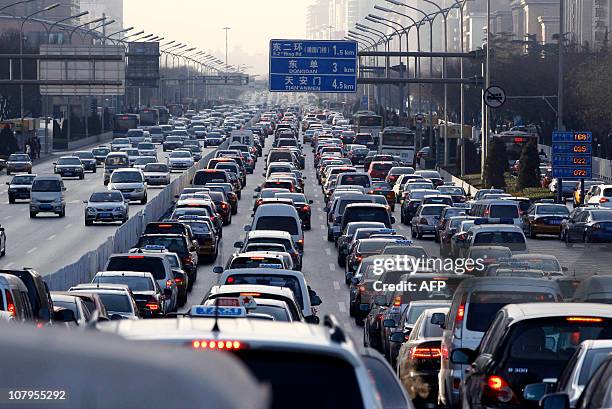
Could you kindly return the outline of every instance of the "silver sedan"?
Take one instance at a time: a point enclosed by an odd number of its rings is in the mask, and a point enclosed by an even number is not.
[[[118,221],[123,224],[129,219],[129,207],[128,202],[119,190],[107,190],[93,193],[88,201],[83,201],[86,205],[85,210],[85,225],[89,226],[96,222],[114,222]]]

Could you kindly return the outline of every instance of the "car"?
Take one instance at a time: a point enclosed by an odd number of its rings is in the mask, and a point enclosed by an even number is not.
[[[124,149],[131,148],[132,144],[128,138],[115,138],[111,141],[110,148],[111,146],[111,151],[114,152],[120,151]]]
[[[338,254],[338,263],[341,267],[345,267],[346,259],[348,254],[349,246],[352,240],[354,235],[358,229],[363,228],[371,228],[384,229],[385,227],[384,223],[378,222],[369,222],[365,221],[363,222],[353,222],[346,225],[344,230],[340,234],[337,240]]]
[[[170,171],[183,170],[190,168],[194,164],[194,160],[190,150],[181,149],[179,150],[174,150],[169,153],[167,160]]]
[[[554,280],[539,278],[507,277],[478,277],[463,280],[455,290],[452,299],[451,308],[445,322],[442,339],[442,348],[445,352],[441,358],[439,380],[439,401],[448,406],[453,406],[461,404],[461,400],[469,398],[461,393],[460,388],[465,375],[466,365],[451,360],[454,351],[461,348],[476,349],[483,339],[485,333],[495,319],[499,310],[505,305],[509,304],[553,302],[562,300],[561,290]],[[560,302],[553,305],[562,305]]]
[[[491,246],[502,245],[510,249],[513,254],[528,253],[526,238],[521,227],[513,224],[502,224],[498,222],[487,223],[487,219],[478,218],[473,221],[474,225],[470,227],[466,234],[457,237],[457,245],[459,252],[459,257],[466,257],[471,247],[476,246]]]
[[[194,237],[198,244],[198,255],[209,259],[209,261],[213,261],[217,258],[219,250],[219,241],[220,239],[216,233],[214,224],[209,218],[205,218],[198,216],[183,216],[178,219],[178,222],[190,227]]]
[[[467,199],[467,195],[464,189],[461,187],[450,185],[442,185],[437,187],[441,194],[452,196],[451,197],[454,203],[464,203]]]
[[[119,190],[128,201],[140,201],[141,204],[146,204],[148,200],[147,188],[143,171],[139,169],[129,168],[121,168],[114,171],[110,177],[108,186],[108,190]]]
[[[443,211],[447,206],[447,204],[422,204],[417,210],[411,221],[411,231],[412,237],[420,239],[426,234],[436,235],[436,227],[441,217]]]
[[[92,153],[95,159],[96,159],[97,165],[101,165],[105,163],[106,156],[111,152],[110,148],[106,146],[99,146],[97,147],[92,149]]]
[[[129,207],[128,202],[119,190],[109,190],[107,191],[93,192],[88,201],[82,201],[85,205],[85,225],[89,226],[96,222],[113,222],[118,221],[122,224],[126,222],[129,218]]]
[[[157,283],[162,290],[168,289],[171,293],[166,293],[164,300],[164,311],[169,312],[176,310],[178,298],[178,288],[174,276],[171,265],[161,247],[149,247],[141,246],[142,251],[138,251],[127,253],[120,253],[112,254],[108,259],[105,266],[104,271],[111,272],[125,272],[129,271],[143,273],[150,273],[152,277]]]
[[[292,205],[296,208],[297,211],[303,226],[304,230],[311,230],[311,206],[314,202],[312,200],[308,200],[303,193],[282,193],[275,193],[275,197],[281,199],[289,199],[292,201]]]
[[[155,162],[147,163],[142,170],[145,178],[145,180],[148,186],[155,186],[159,185],[164,186],[170,184],[170,169],[167,164],[163,163]]]
[[[157,150],[154,144],[150,142],[140,142],[137,146],[138,151],[140,156],[148,156],[157,157]]]
[[[600,207],[608,208],[612,208],[612,185],[608,184],[602,184],[600,185],[593,185],[585,195],[586,203],[589,205],[596,205]]]
[[[111,320],[140,320],[140,312],[131,291],[127,285],[123,284],[106,284],[102,285],[98,284],[79,284],[69,288],[68,292],[84,293],[92,293],[98,295],[102,301],[108,313]]]
[[[91,283],[96,285],[117,284],[125,284],[130,288],[137,305],[140,313],[143,318],[161,318],[171,311],[165,308],[170,304],[165,301],[171,298],[173,293],[171,288],[164,288],[163,291],[151,273],[147,272],[121,271],[108,271],[104,272],[98,272],[93,278]]]
[[[9,204],[12,204],[16,202],[16,200],[29,200],[31,195],[31,190],[32,184],[37,175],[35,174],[16,174],[11,180],[10,182],[5,182],[8,186],[7,192]]]
[[[134,148],[125,148],[121,149],[121,152],[127,154],[130,166],[134,166],[135,162],[140,156],[138,149]]]
[[[56,214],[61,218],[65,217],[66,204],[65,197],[65,193],[66,189],[61,178],[56,175],[37,175],[32,183],[31,194],[29,209],[30,218],[36,217],[39,212],[51,212]]]
[[[241,252],[245,250],[250,244],[279,244],[283,245],[285,251],[291,255],[294,264],[294,268],[301,271],[302,263],[302,253],[294,239],[288,232],[279,230],[257,230],[248,232],[244,241],[236,241],[234,244],[234,248],[240,249]]]
[[[590,245],[590,243],[608,243],[612,242],[612,210],[604,208],[592,208],[590,207],[583,211],[571,214],[561,234],[564,238],[567,247],[572,247],[573,243],[580,242]]]
[[[195,283],[197,279],[197,266],[199,262],[197,242],[189,242],[188,238],[180,234],[144,234],[140,236],[135,248],[144,248],[147,246],[162,246],[169,251],[179,255],[183,268],[190,276],[190,282]],[[166,280],[172,280],[171,274],[167,274]]]
[[[269,204],[264,206],[259,206],[254,214],[252,223],[245,226],[245,231],[270,230],[277,230],[284,231],[290,234],[297,245],[299,249],[303,251],[304,245],[304,235],[300,218],[297,211],[293,206],[286,204]]]
[[[13,153],[8,156],[6,163],[6,174],[11,176],[11,173],[20,172],[32,173],[32,160],[28,154],[21,154]]]
[[[82,180],[85,177],[84,172],[84,167],[81,161],[78,157],[74,156],[63,156],[58,159],[57,162],[54,162],[54,173],[58,174],[62,177],[77,177]]]
[[[124,152],[110,152],[106,157],[104,163],[104,185],[108,185],[111,175],[115,170],[125,168],[130,168],[130,164],[128,155]]]
[[[133,167],[137,169],[144,170],[145,166],[150,163],[157,163],[157,158],[152,156],[139,156],[134,160]]]
[[[92,313],[88,308],[84,300],[80,297],[76,295],[63,292],[56,292],[54,291],[50,293],[55,311],[54,315],[57,315],[57,309],[63,309],[72,311],[74,319],[71,324],[78,326],[85,326],[92,318]]]
[[[336,241],[341,232],[340,227],[341,226],[344,212],[348,205],[352,204],[365,203],[365,204],[372,203],[372,200],[367,196],[361,193],[350,193],[334,195],[334,199],[330,201],[324,209],[327,211],[327,241]]]
[[[142,129],[129,129],[126,134],[126,139],[128,139],[129,140],[132,147],[135,147],[140,143],[144,141],[146,131]]]
[[[599,275],[593,275],[582,280],[579,285],[576,286],[575,291],[573,295],[572,300],[576,302],[582,302],[599,303],[612,304],[612,277],[608,275],[597,276]]]
[[[6,254],[6,241],[7,239],[5,229],[0,223],[0,257],[5,256]]]
[[[3,296],[0,302],[1,311],[6,312],[7,316],[2,320],[21,322],[32,322],[34,319],[32,308],[28,295],[28,290],[24,283],[17,277],[13,275],[4,273],[0,269],[0,292]]]
[[[563,204],[534,203],[523,216],[523,229],[526,235],[533,239],[539,234],[547,234],[559,236],[561,231],[561,221],[569,216],[569,209]]]
[[[183,140],[184,139],[179,136],[174,135],[170,135],[165,138],[165,139],[162,145],[162,148],[164,152],[168,151],[172,151],[176,149],[179,149],[183,147]]]
[[[346,257],[345,270],[345,275],[354,274],[358,268],[361,261],[366,257],[378,254],[382,251],[387,244],[396,242],[396,239],[392,238],[362,238],[356,239],[348,250],[348,253]]]
[[[576,303],[528,303],[505,305],[496,315],[477,349],[459,348],[449,353],[452,363],[469,366],[461,387],[464,408],[479,408],[485,403],[487,407],[520,408],[538,408],[537,401],[525,398],[523,391],[527,385],[551,379],[558,379],[577,347],[578,342],[593,339],[611,339],[610,322],[612,318],[612,306]],[[553,344],[548,339],[556,339]]]
[[[441,346],[442,330],[441,325],[444,321],[449,310],[448,306],[437,308],[433,306],[425,309],[416,310],[412,316],[416,315],[407,334],[403,332],[396,332],[392,336],[401,346],[398,352],[396,370],[397,375],[410,398],[417,407],[434,406],[438,405],[438,377],[441,354]]]
[[[443,179],[438,171],[430,170],[418,170],[413,174],[421,176],[426,179],[432,182],[435,187],[438,187],[444,184],[444,179]]]
[[[93,173],[97,173],[97,166],[98,162],[92,151],[76,151],[72,155],[79,158],[82,164],[85,171],[90,171]]]

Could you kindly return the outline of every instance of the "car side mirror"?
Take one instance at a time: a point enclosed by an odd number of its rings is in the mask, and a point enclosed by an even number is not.
[[[312,306],[318,306],[322,304],[322,300],[321,299],[318,295],[315,294],[310,296],[310,301]]]
[[[261,191],[261,187],[256,187],[254,190],[254,192],[260,192]]]
[[[389,340],[390,338],[390,342],[399,343],[404,343],[406,340],[406,335],[401,331],[396,331],[391,334]]]
[[[569,398],[567,394],[563,393],[552,393],[554,394],[549,394],[543,397],[540,401],[540,409],[569,409],[570,405],[569,402]]]
[[[436,325],[440,326],[443,330],[445,325],[446,315],[443,313],[434,313],[431,318],[430,323]]]
[[[540,401],[541,398],[547,394],[552,387],[551,383],[540,382],[542,383],[535,383],[526,385],[523,392],[523,398],[528,401]]]
[[[393,328],[397,327],[397,325],[393,319],[387,319],[383,320],[383,327],[386,328]]]
[[[452,363],[456,364],[460,364],[469,365],[474,361],[475,357],[475,351],[467,348],[457,348],[452,351],[450,358]]]
[[[62,187],[62,191],[66,191],[66,187]]]
[[[357,285],[359,284],[360,280],[358,277],[352,277],[351,279],[351,283],[356,286]]]
[[[165,288],[163,291],[163,295],[165,299],[170,299],[172,296],[172,290],[169,288]]]
[[[249,225],[245,225],[243,229],[244,229],[245,232],[247,232],[251,231],[251,226]]]
[[[314,202],[314,201],[310,199],[309,201],[308,199],[308,203],[310,204],[313,204]]]
[[[89,202],[87,200],[83,200],[82,202],[83,204],[87,204]]]
[[[396,220],[394,216],[391,216],[391,224],[395,224],[396,222]]]
[[[233,247],[236,248],[242,248],[244,244],[242,241],[236,241],[235,243],[234,241]]]
[[[76,322],[76,319],[73,311],[69,309],[61,309],[59,310],[54,312],[53,316],[54,320],[54,321],[61,322]]]
[[[318,325],[320,321],[319,317],[315,315],[311,315],[304,318],[306,323]]]
[[[53,162],[53,165],[57,165],[57,162]]]
[[[224,271],[222,266],[214,266],[212,271],[214,272],[212,273],[218,274],[222,274],[223,272]]]

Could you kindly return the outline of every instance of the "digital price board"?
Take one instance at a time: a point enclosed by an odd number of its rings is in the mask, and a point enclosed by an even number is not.
[[[592,132],[576,132],[572,131],[570,132],[553,132],[552,139],[552,168],[553,177],[564,179],[588,179],[592,177]]]

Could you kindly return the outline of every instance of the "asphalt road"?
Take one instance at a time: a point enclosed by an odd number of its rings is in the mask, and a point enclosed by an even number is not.
[[[354,320],[350,318],[348,313],[349,297],[348,288],[344,282],[344,269],[338,265],[336,259],[337,253],[333,243],[327,241],[323,196],[314,172],[310,145],[303,147],[306,154],[305,185],[305,195],[314,201],[312,205],[312,229],[305,232],[305,247],[303,272],[309,284],[324,301],[318,308],[320,318],[327,314],[334,314],[352,334],[356,341],[363,338],[362,328],[355,325]],[[224,235],[217,260],[213,263],[200,266],[198,273],[198,279],[183,311],[187,310],[189,306],[200,303],[211,287],[217,284],[218,276],[212,272],[213,265],[225,265],[230,255],[234,252],[233,243],[244,238],[243,226],[251,222],[254,188],[264,181],[263,173],[264,161],[260,157],[253,175],[249,175],[239,206],[238,214],[234,216],[231,225],[224,227]],[[612,252],[605,248],[586,249],[581,245],[576,245],[572,248],[566,248],[565,244],[554,237],[545,237],[527,240],[530,253],[554,254],[559,259],[562,265],[568,267],[568,273],[580,276],[588,275],[609,270],[609,266],[612,261]],[[431,238],[416,239],[414,244],[423,246],[430,255],[439,256],[439,245]],[[399,208],[397,204],[395,212],[396,223],[393,228],[410,239],[410,227],[400,224]],[[272,138],[268,137],[263,155],[270,149]]]
[[[84,254],[95,249],[109,237],[113,235],[119,224],[99,224],[85,227],[84,222],[84,207],[83,200],[87,200],[94,191],[106,190],[103,181],[103,168],[99,167],[96,173],[86,172],[84,181],[73,178],[64,179],[66,189],[66,218],[61,218],[52,214],[41,213],[35,220],[29,218],[29,205],[27,201],[19,201],[14,204],[8,204],[7,186],[6,182],[12,180],[12,175],[7,177],[4,171],[0,176],[0,224],[5,227],[7,238],[6,256],[0,258],[0,269],[30,267],[45,275],[53,272],[63,266],[76,261]],[[40,174],[52,174],[54,160],[34,164],[33,173]],[[155,197],[164,187],[148,187],[148,199]],[[135,202],[130,204],[130,215],[136,214],[143,206]],[[160,161],[165,162],[167,155],[158,146],[158,157]],[[206,147],[203,151],[203,156],[214,149]],[[172,181],[182,173],[171,173]]]

